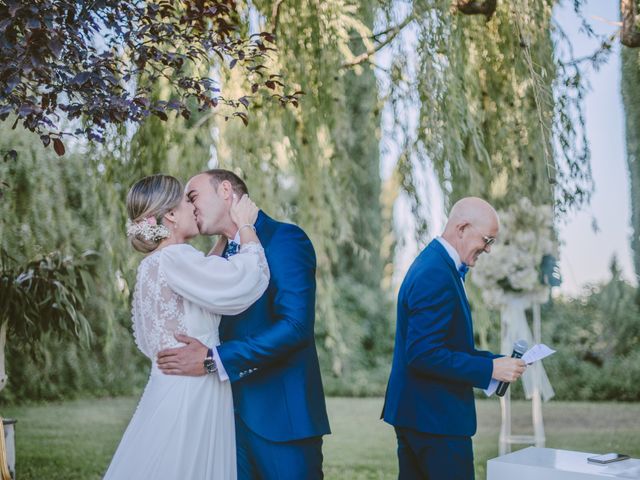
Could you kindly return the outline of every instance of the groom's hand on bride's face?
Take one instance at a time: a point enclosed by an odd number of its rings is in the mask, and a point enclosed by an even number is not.
[[[157,361],[158,366],[163,373],[171,375],[198,376],[205,374],[203,363],[206,357],[208,348],[198,340],[183,334],[175,333],[174,336],[179,342],[187,344],[181,347],[166,349],[158,352]]]

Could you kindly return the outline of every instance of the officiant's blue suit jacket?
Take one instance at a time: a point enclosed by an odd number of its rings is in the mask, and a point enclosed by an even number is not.
[[[419,255],[410,268],[399,291],[394,356],[382,416],[385,421],[397,427],[409,428],[420,432],[441,435],[472,436],[476,430],[476,417],[473,387],[486,388],[490,383],[495,355],[475,349],[471,313],[462,282],[452,259],[439,241],[433,240]]]
[[[264,295],[241,315],[223,317],[220,327],[221,344],[218,348],[220,359],[233,385],[234,405],[236,413],[253,432],[271,441],[283,442],[324,435],[330,432],[314,337],[315,301],[316,285],[315,281],[316,261],[314,249],[307,235],[297,226],[276,221],[260,211],[255,225],[258,236],[264,248],[271,274],[270,283]]]

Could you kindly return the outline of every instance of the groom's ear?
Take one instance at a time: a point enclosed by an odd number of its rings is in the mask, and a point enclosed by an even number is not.
[[[233,187],[229,181],[227,180],[223,180],[219,185],[219,190],[224,200],[229,200],[233,198]]]

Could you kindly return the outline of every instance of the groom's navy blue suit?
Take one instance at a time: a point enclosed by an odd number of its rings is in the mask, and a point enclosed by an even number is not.
[[[486,388],[490,383],[495,355],[475,349],[471,313],[462,282],[454,261],[441,243],[435,239],[420,254],[410,268],[400,288],[397,309],[397,324],[393,362],[382,415],[384,420],[395,427],[398,440],[398,453],[401,479],[468,480],[473,478],[473,456],[470,437],[477,431],[473,387]]]
[[[316,260],[314,249],[307,235],[297,226],[274,221],[260,210],[255,226],[258,236],[264,248],[271,274],[270,282],[266,292],[254,305],[240,315],[223,317],[220,327],[221,344],[217,349],[223,366],[233,383],[239,479],[311,479],[322,478],[322,435],[330,433],[314,337]]]

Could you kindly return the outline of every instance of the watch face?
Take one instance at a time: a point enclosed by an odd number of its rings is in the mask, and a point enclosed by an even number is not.
[[[204,367],[208,374],[209,373],[213,373],[217,370],[215,361],[211,358],[206,358],[204,361]]]

